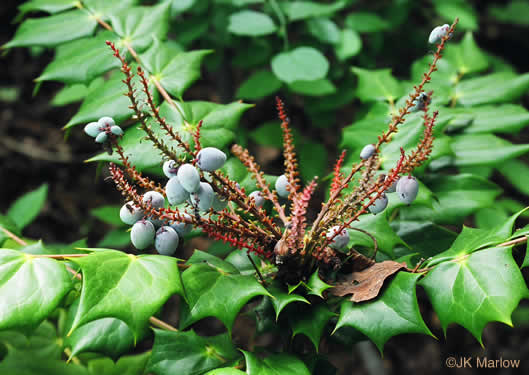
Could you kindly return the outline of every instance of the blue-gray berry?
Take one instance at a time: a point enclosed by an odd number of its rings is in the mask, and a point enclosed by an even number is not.
[[[183,236],[191,232],[193,225],[189,223],[183,222],[174,221],[169,225],[180,235],[178,236]],[[190,215],[186,213],[180,214],[186,218],[191,219]]]
[[[411,113],[424,110],[426,103],[428,99],[428,95],[423,92],[419,94],[419,96],[413,101],[413,105],[410,107],[409,112]]]
[[[164,225],[164,220],[158,219],[156,219],[151,216],[147,218],[147,221],[151,222],[155,228],[159,228]]]
[[[200,150],[197,156],[197,166],[201,169],[205,171],[209,171],[210,172],[218,169],[222,167],[226,161],[226,154],[220,150],[214,147],[207,147]]]
[[[144,213],[142,209],[134,205],[134,201],[129,201],[121,207],[119,215],[120,215],[120,218],[125,224],[132,225],[143,217]]]
[[[98,136],[102,130],[99,128],[101,128],[99,124],[96,122],[89,122],[84,128],[84,132],[88,135],[94,138]]]
[[[190,193],[195,193],[199,189],[200,185],[200,176],[198,172],[194,166],[190,164],[184,164],[179,167],[177,174],[178,179],[183,188]]]
[[[288,185],[289,185],[288,181],[287,176],[283,174],[277,178],[275,185],[275,190],[276,188],[277,194],[281,197],[286,198],[289,196],[289,192],[287,189]]]
[[[144,204],[148,204],[152,205],[153,208],[163,208],[165,203],[165,199],[164,199],[163,195],[156,191],[150,191],[146,193],[143,196],[142,200]]]
[[[170,178],[165,187],[166,196],[170,205],[178,205],[185,202],[189,197],[189,192],[185,189],[183,187],[180,183],[178,177]]]
[[[116,125],[114,120],[113,119],[113,118],[106,116],[102,117],[98,120],[98,122],[99,126],[104,128],[105,127],[111,127],[115,125]]]
[[[155,239],[155,248],[159,254],[169,256],[174,254],[178,246],[179,242],[179,237],[176,231],[172,227],[168,226],[163,226],[156,232]]]
[[[213,189],[209,183],[204,182],[200,182],[199,188],[196,192],[191,194],[191,204],[195,207],[197,207],[200,211],[205,212],[209,210],[212,206],[215,193],[214,193]]]
[[[416,199],[418,192],[419,188],[419,184],[417,180],[412,176],[404,176],[399,179],[396,187],[396,191],[398,194],[399,198],[403,203],[410,204]]]
[[[364,146],[360,153],[360,158],[365,160],[366,159],[370,158],[375,152],[375,145],[373,144],[369,144],[365,146]]]
[[[380,198],[376,199],[368,208],[370,212],[376,215],[377,214],[383,211],[387,207],[388,203],[388,199],[385,193]]]
[[[396,190],[396,186],[398,181],[394,181],[386,190],[386,193],[394,193]],[[389,177],[390,176],[386,176],[386,181]]]
[[[155,234],[155,229],[152,223],[146,220],[140,220],[135,223],[132,227],[130,235],[132,244],[139,250],[143,250],[152,244],[154,240]]]
[[[443,37],[447,34],[450,28],[451,27],[447,24],[443,24],[445,25],[435,27],[431,32],[428,40],[430,44],[434,44],[440,42]]]
[[[110,130],[112,133],[113,134],[117,136],[123,136],[124,133],[120,126],[114,125],[112,126],[111,126]]]
[[[100,143],[105,143],[108,139],[108,135],[103,131],[98,134],[95,139],[95,142]]]
[[[258,208],[263,206],[265,202],[265,199],[261,191],[257,190],[251,193],[250,193],[249,197],[253,199],[256,207],[258,207]]]
[[[177,177],[178,168],[178,164],[173,160],[168,160],[164,162],[163,167],[163,171],[167,178]]]
[[[333,240],[329,245],[332,248],[338,250],[342,249],[348,245],[350,239],[349,234],[346,229],[343,229],[340,233],[335,236]],[[330,228],[327,233],[327,238],[330,239],[336,233],[337,233],[340,228],[340,226],[335,226],[331,228]]]

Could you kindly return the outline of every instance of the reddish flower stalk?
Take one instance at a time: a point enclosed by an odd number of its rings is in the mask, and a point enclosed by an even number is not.
[[[343,178],[343,174],[341,172],[341,168],[346,154],[346,150],[343,150],[340,156],[337,160],[334,167],[334,173],[330,191],[331,194],[335,193],[341,186],[341,182]]]

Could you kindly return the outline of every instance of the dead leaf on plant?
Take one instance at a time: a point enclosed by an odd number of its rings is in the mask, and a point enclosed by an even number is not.
[[[385,262],[376,263],[361,271],[352,273],[346,276],[344,280],[336,284],[334,288],[331,291],[332,294],[338,296],[352,295],[350,301],[357,302],[367,301],[377,297],[386,278],[392,275],[401,269],[406,268],[406,264],[393,261],[383,261]]]

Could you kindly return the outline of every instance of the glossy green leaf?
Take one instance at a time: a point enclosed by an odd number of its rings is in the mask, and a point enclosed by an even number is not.
[[[324,4],[313,1],[293,1],[289,2],[283,3],[281,5],[289,20],[290,21],[295,21],[315,17],[331,15],[347,5],[347,1],[337,1],[330,3]]]
[[[529,73],[520,75],[510,72],[499,72],[490,74],[482,77],[467,79],[460,82],[456,87],[456,98],[459,103],[465,106],[472,106],[486,104],[511,102],[517,99],[525,93],[529,88]]]
[[[55,13],[70,9],[75,7],[75,0],[31,0],[25,2],[18,7],[19,11],[23,14],[30,12],[37,11],[42,11],[50,13]]]
[[[441,263],[428,273],[420,283],[424,288],[441,322],[445,334],[449,323],[456,323],[461,325],[471,332],[478,341],[482,343],[481,335],[483,329],[488,322],[496,321],[511,325],[511,314],[522,298],[529,298],[529,293],[519,269],[511,254],[511,248],[501,247],[503,248],[491,248],[479,251],[467,256],[462,256],[453,261]]]
[[[94,31],[97,25],[96,19],[87,12],[82,10],[73,10],[46,17],[27,19],[21,24],[12,40],[5,44],[4,48],[31,46],[41,46],[50,47],[80,38],[91,35]]]
[[[467,32],[460,44],[448,43],[445,53],[443,54],[445,58],[455,66],[461,74],[466,74],[478,72],[485,70],[489,65],[489,60],[487,55],[477,46],[472,33]]]
[[[490,134],[474,134],[470,135],[462,135],[454,137],[451,144],[455,154],[455,158],[454,162],[456,166],[484,165],[493,166],[501,165],[506,161],[524,154],[529,151],[529,145],[514,145],[503,139]]]
[[[396,220],[392,222],[392,227],[396,233],[412,250],[420,253],[421,257],[427,258],[436,255],[444,250],[448,249],[457,236],[457,233],[436,224],[430,221],[422,220],[411,221],[403,220]]]
[[[277,29],[277,27],[271,17],[264,13],[251,10],[244,10],[231,14],[229,18],[228,31],[236,35],[249,36],[253,37],[266,35],[274,33]]]
[[[517,190],[526,195],[529,195],[529,166],[524,162],[514,159],[505,161],[498,166],[497,171],[503,175]]]
[[[246,375],[246,373],[237,369],[233,368],[220,368],[208,372],[204,375]]]
[[[57,92],[50,103],[52,106],[59,107],[63,106],[80,101],[85,98],[89,91],[87,86],[83,84],[74,84],[70,85],[67,85]]]
[[[266,288],[272,296],[271,298],[271,302],[274,308],[276,317],[276,321],[277,321],[282,310],[288,305],[294,302],[301,302],[309,304],[309,301],[304,297],[300,295],[293,293],[288,293],[284,291],[278,286],[274,285]]]
[[[402,95],[403,92],[399,83],[391,74],[391,69],[369,70],[356,67],[352,67],[352,71],[358,76],[358,85],[356,93],[357,97],[364,101],[393,101]]]
[[[345,24],[350,28],[359,32],[377,32],[385,30],[389,28],[390,24],[376,13],[362,12],[355,12],[348,15],[345,20]]]
[[[18,327],[28,327],[35,326],[47,317],[58,305],[66,294],[72,287],[71,276],[63,264],[52,259],[38,258],[14,250],[0,249],[0,330]]]
[[[282,84],[273,73],[267,70],[259,70],[251,75],[249,78],[240,85],[235,96],[238,98],[253,100],[259,99],[270,95],[279,90]]]
[[[26,335],[19,331],[9,331],[9,330],[0,332],[0,343],[16,352],[25,354],[25,355],[34,359],[61,359],[63,351],[62,342],[57,336],[57,329],[50,321],[44,321],[39,326],[32,330],[30,334]]]
[[[504,23],[509,24],[515,24],[525,26],[529,25],[529,20],[526,16],[529,12],[529,4],[524,0],[512,0],[507,4],[503,5],[497,5],[493,4],[489,6],[488,13],[497,20]]]
[[[329,62],[323,54],[315,48],[309,47],[298,47],[288,52],[283,52],[273,57],[271,64],[272,70],[276,76],[282,81],[289,83],[296,81],[308,81],[321,79],[325,77],[329,69]]]
[[[340,316],[336,326],[335,331],[341,327],[346,326],[354,327],[372,340],[382,354],[384,345],[390,338],[399,334],[419,333],[433,336],[421,317],[416,296],[416,282],[421,275],[404,272],[398,272],[395,277],[375,300],[362,303],[342,302]]]
[[[48,188],[48,184],[43,184],[37,189],[25,194],[12,203],[8,210],[7,215],[14,222],[18,228],[22,229],[32,222],[41,210],[45,202],[47,196]]]
[[[181,304],[182,312],[180,324],[181,328],[185,328],[194,323],[206,317],[215,317],[222,321],[230,333],[236,317],[241,308],[251,299],[259,295],[270,295],[253,276],[244,276],[236,272],[228,272],[209,262],[208,264],[194,264],[181,274],[185,289],[187,304]]]
[[[463,0],[446,0],[439,2],[434,2],[433,4],[437,12],[446,22],[451,23],[457,18],[459,18],[458,27],[469,30],[476,30],[478,27],[477,15],[475,9],[467,2]]]
[[[243,352],[246,362],[246,371],[248,375],[269,375],[286,374],[307,375],[311,375],[305,364],[297,358],[293,356],[285,354],[277,354],[271,355],[263,359],[260,359],[252,353],[241,350]]]
[[[357,32],[351,29],[345,29],[341,31],[339,40],[335,47],[335,53],[339,60],[343,61],[358,54],[362,48],[362,41],[360,37]]]
[[[96,252],[85,257],[71,259],[81,268],[83,279],[80,304],[70,332],[84,324],[98,319],[112,317],[121,320],[127,324],[132,331],[135,341],[139,338],[148,324],[149,319],[166,301],[171,295],[182,292],[176,258],[154,255],[144,255],[136,256],[117,251],[106,251]]]
[[[85,367],[71,363],[67,363],[60,359],[45,358],[37,360],[28,360],[28,353],[11,349],[13,348],[8,348],[8,353],[7,355],[0,364],[0,373],[4,374],[29,375],[90,375]]]
[[[493,206],[480,209],[475,214],[475,223],[478,228],[483,229],[493,228],[503,223],[507,220],[509,216],[507,212],[501,207],[497,206]]]
[[[73,83],[90,83],[94,78],[98,77],[109,70],[120,66],[119,60],[113,56],[112,52],[109,47],[105,44],[106,39],[117,43],[116,35],[106,30],[94,37],[84,38],[59,46],[55,58],[44,70],[36,80],[39,81],[59,81],[70,84]]]
[[[337,314],[330,311],[326,304],[318,304],[320,305],[312,306],[301,313],[291,316],[290,322],[292,330],[292,337],[302,334],[309,338],[318,353],[319,344],[325,328],[330,319]]]
[[[332,94],[336,92],[336,88],[332,82],[326,79],[318,79],[320,80],[304,81],[297,81],[293,82],[288,85],[291,90],[297,93],[309,96],[313,96],[317,97]]]
[[[91,375],[144,375],[146,366],[150,356],[150,352],[145,352],[145,353],[133,355],[123,356],[116,362],[109,358],[98,358],[88,361],[87,368]]]
[[[168,23],[170,12],[170,2],[162,2],[161,4],[149,7],[145,6],[131,7],[110,17],[110,20],[115,32],[127,42],[131,44],[134,49],[141,51],[148,47],[154,37],[160,39],[164,39],[168,31]],[[150,16],[145,17],[146,13]]]
[[[308,294],[315,295],[320,297],[323,298],[323,294],[322,293],[326,290],[333,287],[330,285],[321,280],[320,276],[319,278],[318,270],[317,270],[310,276],[309,280],[305,284],[308,291]]]
[[[192,330],[184,332],[174,332],[155,329],[155,340],[152,350],[152,354],[147,367],[149,373],[160,375],[176,374],[199,375],[226,364],[226,362],[236,359],[239,355],[232,343],[230,337],[226,334],[216,336],[204,337],[199,336]]]
[[[320,41],[324,43],[333,44],[337,44],[340,40],[341,34],[339,29],[337,25],[331,19],[323,17],[318,18],[314,18],[307,20],[306,25],[310,34]]]

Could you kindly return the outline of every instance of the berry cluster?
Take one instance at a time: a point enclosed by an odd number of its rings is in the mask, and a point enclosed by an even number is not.
[[[114,120],[110,117],[104,117],[100,118],[97,122],[92,122],[87,124],[84,128],[84,132],[88,135],[94,138],[97,143],[103,144],[109,142],[109,137],[114,136],[120,137],[123,135],[123,131],[120,127],[116,125]]]

